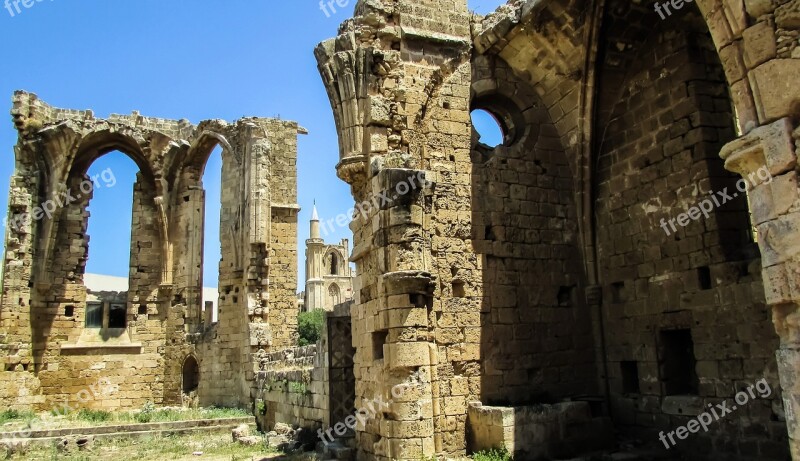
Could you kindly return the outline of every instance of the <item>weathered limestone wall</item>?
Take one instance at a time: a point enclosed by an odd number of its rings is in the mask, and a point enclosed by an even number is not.
[[[258,369],[254,387],[257,415],[263,429],[270,430],[278,423],[309,429],[315,432],[319,429],[327,430],[354,414],[354,396],[351,336],[348,328],[339,328],[349,324],[351,303],[336,305],[333,310],[325,312],[322,331],[316,344],[290,348],[270,353],[259,353],[257,357]]]
[[[227,159],[223,153],[223,183],[232,187],[223,191],[221,219],[222,257],[220,264],[220,292],[218,322],[202,334],[199,358],[202,376],[210,377],[206,382],[201,381],[199,395],[202,406],[221,401],[230,406],[251,407],[254,396],[253,386],[257,364],[254,354],[288,347],[296,342],[297,308],[295,300],[297,265],[297,237],[296,138],[301,129],[294,123],[260,119],[249,119],[240,131],[241,137],[232,141],[242,149]]]
[[[457,454],[465,452],[466,402],[479,398],[482,372],[480,360],[481,339],[482,261],[471,251],[471,134],[469,124],[469,18],[465,2],[441,1],[420,2],[358,2],[355,20],[344,25],[337,40],[325,42],[316,50],[320,68],[330,96],[340,136],[339,176],[352,185],[356,203],[384,194],[392,199],[370,213],[368,219],[353,221],[354,249],[352,258],[357,268],[353,314],[353,343],[355,347],[356,408],[379,396],[388,402],[392,386],[409,382],[415,372],[421,381],[391,403],[390,409],[356,430],[359,449],[370,459],[416,459],[436,453]]]
[[[0,308],[1,405],[47,410],[62,402],[109,409],[141,407],[148,400],[160,405],[182,403],[182,367],[190,355],[200,360],[200,401],[205,404],[250,406],[255,365],[252,354],[258,350],[285,347],[294,341],[297,309],[293,300],[296,283],[296,135],[303,131],[295,122],[250,118],[230,124],[213,119],[195,127],[188,122],[148,118],[136,114],[96,119],[90,111],[75,111],[52,108],[32,94],[16,92],[12,113],[19,135],[10,201],[2,301]],[[124,328],[111,328],[107,313],[100,328],[86,328],[86,290],[83,279],[87,258],[91,256],[87,206],[92,195],[84,173],[97,158],[116,149],[128,155],[140,169],[134,188],[129,286]],[[201,297],[204,194],[201,181],[204,165],[216,144],[223,147],[222,221],[205,225],[220,225],[223,250],[221,270],[222,289],[220,323],[207,330],[203,322]],[[103,379],[119,387],[101,400],[77,402],[78,393]],[[36,207],[67,192],[76,200],[56,206],[51,216],[35,211]],[[281,325],[274,336],[269,325]]]
[[[597,394],[591,318],[582,293],[586,282],[581,261],[576,207],[573,200],[571,171],[556,129],[541,101],[526,82],[519,80],[501,59],[480,56],[473,60],[473,107],[488,110],[500,116],[507,129],[507,142],[492,149],[477,143],[472,152],[473,245],[475,250],[484,260],[484,299],[482,309],[482,358],[484,362],[482,401],[489,405],[522,405],[554,401],[569,396]]]
[[[306,133],[302,128],[278,129],[281,122],[275,121],[268,127],[268,131],[275,134],[270,140],[272,148],[270,182],[272,208],[271,213],[271,240],[267,246],[269,253],[269,311],[268,323],[279,327],[273,329],[272,350],[289,347],[297,343],[297,311],[296,298],[298,269],[297,264],[298,241],[297,236],[297,214],[299,210],[297,203],[297,170],[296,166],[297,148],[297,135]]]
[[[257,385],[256,404],[259,409],[263,403],[262,427],[266,430],[272,430],[276,423],[281,423],[316,430],[329,424],[329,401],[324,351],[318,348],[324,341],[313,345],[292,348],[267,354],[261,358],[260,364],[263,371],[258,371],[256,381]]]
[[[800,460],[800,436],[797,420],[800,409],[800,388],[797,384],[800,345],[795,324],[791,319],[796,315],[798,297],[793,289],[798,272],[793,241],[797,238],[796,209],[797,187],[795,177],[800,130],[795,122],[800,116],[800,86],[794,76],[800,74],[800,56],[798,40],[800,36],[800,4],[796,0],[768,2],[750,0],[745,2],[700,2],[699,6],[707,21],[724,68],[738,117],[741,137],[726,145],[720,154],[729,170],[748,176],[766,167],[774,179],[768,184],[758,182],[749,194],[751,217],[756,227],[761,252],[766,303],[772,310],[772,319],[780,340],[777,362],[792,459]]]
[[[602,418],[593,418],[590,404],[586,402],[565,402],[552,405],[548,404],[512,407],[496,407],[471,404],[468,409],[470,449],[475,452],[503,447],[517,459],[565,459],[572,458],[588,451],[600,450],[614,446],[614,437],[611,424]]]
[[[737,191],[735,176],[725,171],[718,155],[721,146],[734,137],[734,120],[723,70],[707,30],[695,8],[685,8],[673,22],[663,21],[646,6],[638,8],[626,2],[608,3],[598,88],[596,198],[597,246],[603,307],[612,413],[618,425],[630,431],[672,431],[700,413],[710,404],[733,400],[737,392],[765,377],[775,391],[771,397],[744,405],[717,430],[699,433],[680,443],[674,450],[692,452],[711,449],[721,457],[786,459],[786,440],[773,349],[778,345],[764,301],[759,255],[750,230],[746,196]],[[684,330],[692,339],[692,358],[681,366],[693,372],[694,384],[676,394],[669,381],[678,380],[665,359],[675,348],[664,335]],[[736,197],[682,228],[674,219],[713,194],[722,203],[721,191]],[[649,32],[643,40],[633,38],[641,31],[629,25],[632,13],[648,18],[638,26]],[[622,53],[615,43],[628,44]]]
[[[201,380],[198,392],[201,406],[220,401],[226,406],[244,406],[247,389],[245,373],[248,362],[249,327],[245,307],[247,301],[243,284],[244,252],[251,250],[240,237],[247,234],[242,217],[241,192],[244,188],[245,167],[232,154],[226,155],[223,151],[222,181],[224,185],[221,198],[220,227],[221,259],[219,265],[219,291],[217,323],[206,332],[199,346]],[[195,275],[201,277],[201,273]]]
[[[694,456],[708,448],[728,459],[781,459],[787,452],[777,397],[776,366],[769,353],[777,344],[763,301],[772,306],[782,345],[779,366],[790,433],[795,438],[797,345],[792,332],[795,297],[791,290],[793,255],[791,205],[751,193],[754,212],[765,209],[758,233],[767,280],[763,289],[745,201],[741,196],[675,234],[663,234],[660,219],[736,183],[716,158],[721,146],[735,137],[734,119],[744,133],[787,116],[783,126],[766,128],[728,146],[728,168],[750,174],[780,151],[780,160],[770,168],[775,176],[793,172],[797,85],[797,2],[697,0],[662,22],[651,6],[631,2],[571,0],[513,1],[497,13],[470,23],[461,15],[466,2],[405,1],[401,3],[359,1],[355,18],[342,25],[338,39],[322,43],[316,52],[340,135],[339,177],[351,184],[356,203],[393,191],[410,176],[423,175],[427,183],[419,190],[387,201],[365,221],[354,221],[354,259],[358,269],[353,321],[358,399],[368,399],[430,365],[432,385],[413,396],[413,406],[398,401],[385,422],[358,427],[359,449],[367,459],[415,459],[421,454],[462,454],[465,436],[462,397],[521,403],[525,389],[560,395],[605,392],[618,425],[646,436],[684,424],[700,407],[729,397],[764,377],[776,392],[770,399],[754,401],[716,430],[681,447]],[[468,141],[470,108],[488,109],[507,131],[504,145],[492,151]],[[696,387],[675,396],[671,343],[677,341],[691,364],[679,368],[695,375]],[[782,199],[794,196],[787,188],[777,192]]]

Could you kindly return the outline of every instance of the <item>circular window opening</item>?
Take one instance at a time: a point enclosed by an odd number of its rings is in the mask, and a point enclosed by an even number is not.
[[[483,109],[476,109],[471,112],[471,118],[473,126],[479,137],[478,141],[488,147],[493,148],[503,144],[506,134],[499,120],[490,112]]]

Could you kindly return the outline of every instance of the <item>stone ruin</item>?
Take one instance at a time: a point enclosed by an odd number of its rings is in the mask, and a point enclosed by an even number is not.
[[[800,222],[796,156],[800,133],[800,2],[796,0],[696,0],[662,20],[649,2],[622,0],[513,0],[485,18],[469,13],[466,0],[361,0],[336,37],[319,45],[315,52],[336,120],[340,146],[337,175],[351,186],[355,204],[390,195],[367,219],[352,222],[355,302],[352,311],[356,407],[422,371],[426,381],[355,432],[362,459],[419,459],[424,456],[459,456],[473,449],[504,445],[526,460],[544,452],[552,458],[561,442],[571,442],[569,431],[555,431],[529,407],[544,404],[562,405],[562,425],[579,402],[584,432],[609,420],[618,432],[660,444],[657,433],[673,431],[715,403],[730,401],[747,386],[765,378],[773,392],[738,409],[708,431],[692,434],[668,452],[703,459],[784,460],[790,452],[799,461],[800,335],[797,318]],[[770,171],[771,182],[756,180],[749,191],[667,236],[660,226],[695,205],[712,191],[734,190],[740,175],[749,178],[762,167]],[[501,146],[483,144],[469,121],[472,109],[492,113],[505,134]],[[424,186],[408,189],[408,177],[425,177]]]
[[[122,388],[117,407],[134,406],[151,396],[165,403],[180,399],[182,364],[190,357],[198,363],[200,403],[254,405],[264,423],[327,429],[380,397],[389,406],[354,427],[358,459],[416,460],[432,457],[458,457],[482,448],[504,446],[524,460],[578,455],[575,449],[606,448],[614,432],[660,446],[659,433],[669,433],[761,381],[773,391],[742,405],[709,428],[679,439],[669,454],[689,459],[800,460],[800,324],[798,316],[800,265],[800,196],[797,183],[800,106],[800,0],[696,0],[662,20],[651,3],[626,0],[514,0],[486,18],[469,13],[466,0],[360,0],[337,36],[314,50],[340,135],[337,175],[351,186],[355,204],[377,204],[353,223],[354,303],[327,316],[327,332],[316,346],[289,348],[294,344],[296,220],[294,161],[296,124],[262,119],[191,124],[132,116],[96,121],[90,113],[54,110],[27,94],[15,95],[14,115],[21,134],[9,207],[16,217],[59,188],[74,187],[93,159],[113,148],[129,153],[142,170],[135,196],[144,225],[133,230],[136,249],[127,308],[129,342],[112,351],[79,348],[84,291],[80,281],[86,241],[83,202],[63,209],[52,219],[28,222],[21,232],[8,231],[2,306],[3,404],[42,406],[88,383],[81,371],[113,378]],[[224,237],[219,326],[204,326],[198,295],[200,177],[204,158],[217,141],[225,147],[223,180],[237,184],[223,200]],[[487,146],[472,127],[470,112],[479,108],[494,115],[505,136],[500,146]],[[685,213],[710,195],[736,190],[741,177],[749,179],[749,189],[690,221]],[[667,232],[661,224],[677,218],[679,226]]]
[[[204,121],[196,126],[186,122],[145,117],[137,113],[97,119],[92,112],[53,108],[28,92],[14,94],[12,116],[20,137],[15,149],[16,170],[11,183],[0,311],[0,406],[48,411],[65,401],[76,405],[79,393],[104,379],[119,386],[117,391],[103,398],[80,402],[81,406],[111,410],[141,408],[147,401],[160,405],[178,405],[195,395],[200,405],[249,407],[255,395],[256,355],[296,344],[297,222],[296,154],[297,135],[305,131],[294,122],[247,117],[232,123],[219,120]],[[116,149],[130,157],[139,168],[133,194],[132,228],[129,240],[131,251],[128,292],[88,295],[83,279],[90,250],[87,207],[92,196],[87,170],[97,158]],[[222,250],[218,322],[213,322],[202,301],[203,225],[219,225]],[[207,159],[217,145],[222,147],[222,190],[220,223],[204,223],[204,193],[202,177]],[[67,194],[73,199],[62,200],[49,216],[37,207]]]

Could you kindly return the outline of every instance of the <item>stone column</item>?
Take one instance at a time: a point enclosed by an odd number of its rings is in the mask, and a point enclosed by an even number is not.
[[[376,217],[381,226],[374,237],[384,245],[378,250],[384,254],[378,258],[382,276],[378,286],[379,294],[374,325],[373,342],[383,338],[384,344],[374,345],[382,348],[384,359],[383,394],[390,404],[380,427],[383,438],[376,446],[376,454],[393,459],[417,459],[437,453],[434,432],[434,417],[441,415],[440,399],[433,389],[439,386],[436,377],[438,350],[431,334],[432,327],[429,323],[434,289],[434,276],[426,270],[429,265],[423,229],[422,187],[415,183],[424,177],[424,172],[410,169],[388,168],[381,171],[372,181],[374,196],[392,197],[392,201],[381,205]],[[399,194],[407,185],[410,192]]]
[[[773,322],[782,342],[776,355],[793,460],[800,460],[800,429],[797,424],[800,411],[800,308],[800,193],[797,180],[797,146],[800,139],[800,128],[795,128],[789,118],[784,118],[770,124],[754,129],[746,135],[726,145],[720,155],[725,161],[726,169],[739,173],[750,185],[749,195],[752,220],[757,230],[757,237],[762,256],[762,266],[766,300],[773,313]]]
[[[467,186],[470,182],[469,155],[471,128],[469,121],[470,51],[470,18],[465,0],[361,1],[355,6],[356,17],[343,25],[337,38],[322,43],[315,51],[320,71],[329,95],[339,136],[340,158],[336,174],[351,185],[355,203],[353,262],[357,265],[352,320],[356,383],[356,408],[365,407],[376,397],[386,400],[389,406],[356,428],[360,459],[415,460],[437,454],[462,454],[466,451],[465,432],[467,389],[465,376],[447,376],[462,386],[439,383],[437,369],[453,370],[458,362],[460,374],[477,373],[477,364],[462,365],[479,359],[479,343],[472,341],[437,342],[437,329],[442,323],[456,328],[480,328],[476,304],[472,299],[441,294],[441,280],[453,280],[453,267],[464,268],[471,212]],[[429,196],[431,179],[435,174],[442,197]],[[431,251],[435,235],[441,248],[435,259]],[[429,213],[436,202],[441,214]]]

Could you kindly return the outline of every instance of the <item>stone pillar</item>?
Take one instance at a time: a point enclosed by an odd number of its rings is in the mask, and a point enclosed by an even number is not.
[[[423,237],[423,189],[418,185],[405,194],[398,195],[397,191],[424,178],[424,171],[388,168],[383,170],[372,180],[374,196],[397,197],[390,202],[384,202],[374,218],[380,223],[380,229],[376,231],[375,239],[383,244],[380,268],[383,274],[378,286],[379,299],[376,304],[374,329],[371,333],[374,348],[382,348],[384,373],[379,389],[390,404],[380,427],[383,438],[375,446],[375,454],[394,459],[418,459],[438,452],[436,440],[434,418],[442,414],[442,400],[434,390],[438,385],[436,369],[438,362],[438,349],[431,333],[433,325],[429,324],[435,286],[434,277],[427,269],[430,264],[426,259],[431,257],[426,250],[426,241]]]
[[[792,455],[794,460],[800,460],[800,429],[797,424],[800,411],[800,194],[797,179],[797,147],[800,140],[800,128],[796,128],[787,117],[755,129],[746,135],[726,145],[721,153],[726,169],[739,173],[751,186],[749,193],[752,220],[757,230],[758,241],[762,256],[762,267],[766,300],[773,313],[773,322],[781,340],[781,345],[776,355]]]
[[[441,280],[452,281],[454,268],[470,270],[463,250],[469,246],[470,201],[468,195],[471,128],[469,120],[470,52],[470,17],[465,0],[411,0],[400,3],[388,0],[361,1],[356,4],[355,18],[344,23],[337,38],[322,43],[316,51],[320,72],[329,95],[339,136],[340,158],[336,174],[351,185],[355,203],[355,218],[350,227],[354,235],[352,260],[357,267],[352,315],[353,341],[355,348],[356,408],[365,408],[374,398],[383,398],[390,406],[356,429],[360,459],[416,460],[426,456],[465,454],[466,401],[469,393],[475,399],[479,386],[479,335],[470,335],[470,340],[437,341],[438,325],[479,330],[478,290],[467,290],[473,298],[442,293]],[[441,177],[442,197],[430,196],[430,182]],[[446,381],[439,382],[437,369],[447,370]],[[433,257],[434,235],[441,250]],[[434,202],[440,214],[430,214]],[[476,385],[467,388],[468,379],[473,379]]]

